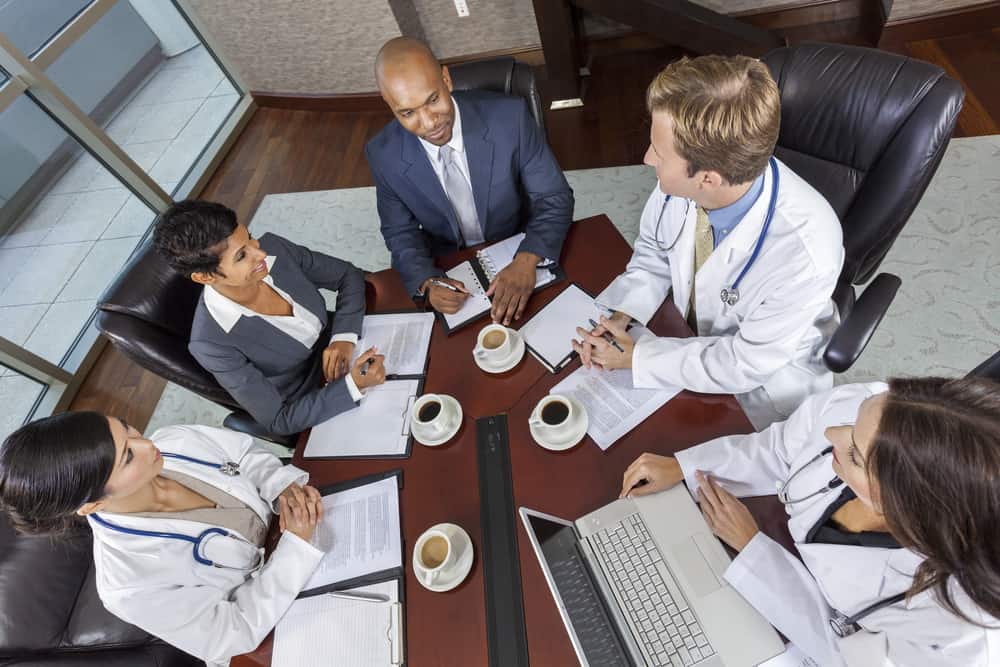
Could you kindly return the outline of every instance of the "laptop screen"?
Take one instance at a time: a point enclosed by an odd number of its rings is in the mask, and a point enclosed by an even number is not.
[[[589,664],[611,667],[629,667],[631,663],[611,622],[608,611],[595,585],[590,571],[578,547],[576,535],[571,525],[547,519],[527,512],[525,516],[542,553],[543,565],[555,586],[564,606],[583,654]]]

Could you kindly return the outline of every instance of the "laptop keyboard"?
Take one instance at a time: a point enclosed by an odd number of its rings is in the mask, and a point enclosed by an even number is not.
[[[567,558],[550,561],[550,570],[555,581],[584,654],[591,665],[605,667],[628,667],[629,663],[616,638],[605,611],[582,561],[578,558]]]
[[[715,652],[669,571],[639,514],[632,514],[616,527],[606,529],[590,536],[591,545],[601,553],[610,578],[622,600],[621,609],[630,620],[637,641],[656,666],[680,667],[692,665],[712,656]]]

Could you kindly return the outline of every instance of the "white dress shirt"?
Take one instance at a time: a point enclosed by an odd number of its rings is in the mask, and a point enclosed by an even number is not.
[[[292,306],[292,316],[260,314],[224,296],[210,285],[205,286],[204,299],[208,312],[225,332],[229,333],[241,317],[259,317],[298,342],[311,349],[316,342],[322,330],[320,319],[308,309],[297,303],[291,296],[275,285],[270,273],[262,279],[284,300]],[[364,394],[357,386],[349,372],[345,378],[349,392],[353,400],[360,401]],[[332,336],[331,342],[348,342],[355,346],[359,340],[355,333],[343,333]],[[267,256],[265,262],[271,272],[276,256]]]
[[[459,107],[452,96],[453,107],[455,112],[451,138],[447,143],[455,152],[456,159],[455,163],[466,180],[471,184],[471,179],[467,156],[464,145]],[[447,192],[444,180],[443,166],[439,158],[440,147],[418,137],[421,144],[426,151],[432,167],[443,189]]]

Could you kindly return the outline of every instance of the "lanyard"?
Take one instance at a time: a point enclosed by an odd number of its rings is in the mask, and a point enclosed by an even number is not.
[[[180,460],[217,469],[222,473],[229,476],[236,476],[240,474],[239,463],[231,461],[227,461],[221,464],[184,455],[172,453],[161,452],[161,456],[165,458],[170,458]]]

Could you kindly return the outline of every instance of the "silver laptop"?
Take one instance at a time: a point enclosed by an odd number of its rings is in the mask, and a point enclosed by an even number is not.
[[[722,579],[730,560],[720,542],[713,535],[684,484],[661,493],[615,501],[573,522],[522,507],[520,514],[581,664],[594,667],[639,666],[670,666],[729,667],[757,665],[785,650],[782,642],[768,622]]]

